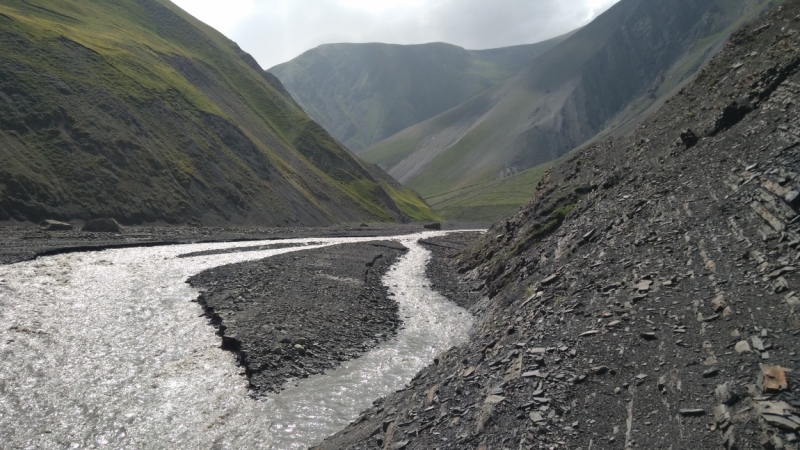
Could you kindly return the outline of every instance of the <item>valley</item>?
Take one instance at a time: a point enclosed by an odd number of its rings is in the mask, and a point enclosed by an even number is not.
[[[721,47],[732,31],[775,5],[770,1],[707,1],[688,3],[679,0],[641,1],[622,1],[586,26],[564,36],[529,46],[498,49],[491,52],[527,50],[527,64],[506,65],[508,76],[487,86],[481,93],[471,89],[456,105],[451,90],[462,82],[461,73],[441,73],[431,80],[448,81],[445,85],[428,84],[430,77],[404,75],[415,70],[431,72],[426,63],[411,59],[410,54],[424,61],[423,47],[396,48],[375,56],[358,46],[343,44],[316,49],[272,70],[318,122],[363,159],[376,164],[427,199],[462,190],[473,199],[469,208],[456,203],[437,201],[436,211],[448,219],[485,220],[489,211],[494,211],[489,220],[497,220],[525,204],[539,180],[534,176],[525,177],[531,183],[517,183],[524,194],[503,208],[491,199],[503,196],[503,174],[522,172],[551,162],[576,148],[603,137],[625,135],[679,90]],[[381,97],[397,89],[411,90],[421,101],[441,103],[438,112],[411,123],[410,117],[392,133],[381,132],[369,143],[363,139],[355,143],[353,134],[374,136],[373,125],[388,123],[402,111],[418,110],[419,106],[406,107],[408,95]],[[467,193],[478,184],[487,192],[482,201]],[[476,211],[476,217],[470,217],[467,211]]]
[[[450,44],[323,44],[266,71],[236,43],[166,0],[9,0],[0,3],[0,362],[0,441],[12,448],[229,448],[389,450],[434,449],[651,449],[798,450],[800,439],[800,0],[619,0],[573,31],[540,43],[474,51]],[[400,22],[401,5],[385,11]]]

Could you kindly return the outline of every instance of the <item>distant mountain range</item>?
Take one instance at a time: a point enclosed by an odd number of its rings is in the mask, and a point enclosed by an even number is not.
[[[374,166],[360,161],[301,110],[276,77],[262,70],[253,58],[231,41],[166,0],[6,0],[0,3],[0,220],[85,219],[110,216],[124,223],[156,222],[202,224],[317,225],[347,222],[429,220],[437,217],[419,197]]]
[[[374,162],[427,199],[439,211],[452,218],[487,219],[512,211],[529,197],[539,177],[525,171],[548,162],[598,137],[626,133],[685,84],[721,47],[732,31],[779,2],[764,0],[622,0],[592,22],[570,35],[525,48],[530,52],[514,56],[515,65],[504,65],[504,75],[521,68],[507,79],[484,77],[486,89],[473,96],[480,83],[463,90],[463,101],[368,147],[369,139],[356,138],[357,145],[347,144],[362,132],[376,139],[384,136],[373,127],[349,128],[343,125],[354,117],[353,111],[363,112],[354,125],[372,119],[384,124],[385,116],[397,116],[378,101],[370,102],[366,112],[354,99],[394,97],[397,88],[412,92],[405,98],[423,97],[432,104],[440,91],[421,81],[412,82],[406,74],[415,72],[422,53],[432,51],[427,46],[391,47],[393,51],[374,56],[359,45],[340,44],[317,49],[272,70],[304,108],[334,135],[367,161]],[[462,87],[463,71],[438,71],[437,84]],[[528,192],[508,200],[506,180]],[[455,101],[458,95],[448,95],[436,105],[444,106]],[[352,53],[361,54],[357,64],[352,64]],[[340,114],[332,107],[319,109],[321,105],[338,105]],[[381,79],[380,83],[368,84],[364,80]],[[341,67],[358,66],[350,73]],[[401,125],[414,119],[409,114]]]
[[[307,113],[350,149],[357,152],[404,129],[449,109],[507,79],[524,67],[532,60],[561,42],[564,36],[540,43],[491,50],[471,51],[449,44],[439,43],[406,46],[375,43],[361,44],[327,44],[308,51],[289,62],[274,67],[268,70],[277,76]]]

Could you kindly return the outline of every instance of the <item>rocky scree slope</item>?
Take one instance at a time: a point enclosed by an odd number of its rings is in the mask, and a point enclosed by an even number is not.
[[[252,58],[231,41],[165,0],[74,1],[8,0],[0,4],[0,220],[88,219],[110,215],[125,224],[157,221],[198,224],[324,225],[345,222],[427,219],[435,216],[419,197],[371,165],[363,163],[303,113],[274,76],[263,71]]]
[[[565,36],[538,43],[486,50],[474,51],[443,43],[433,43],[418,45],[396,45],[376,43],[356,44],[327,44],[308,51],[288,62],[272,67],[269,71],[277,76],[309,115],[352,151],[357,152],[408,127],[449,109],[494,85],[500,83],[524,67],[532,60],[563,40]]]
[[[433,118],[409,128],[359,153],[365,160],[379,164],[397,179],[421,193],[425,198],[500,178],[558,158],[601,133],[634,123],[650,113],[650,108],[674,94],[675,89],[691,77],[723,44],[730,32],[774,3],[766,0],[622,0],[589,24],[534,60],[525,68],[506,81]]]
[[[792,0],[739,31],[696,79],[627,138],[605,141],[576,152],[542,178],[532,201],[507,221],[495,225],[459,257],[463,281],[486,296],[472,310],[480,318],[470,342],[443,354],[401,391],[379,400],[348,428],[326,441],[320,448],[444,449],[563,448],[642,449],[675,448],[797,449],[800,424],[800,226],[798,195],[800,188],[800,1]]]

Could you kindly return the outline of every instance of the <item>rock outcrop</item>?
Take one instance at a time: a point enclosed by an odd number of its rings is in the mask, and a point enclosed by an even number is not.
[[[627,138],[605,141],[576,152],[543,178],[532,201],[511,218],[494,226],[459,257],[463,286],[480,291],[484,297],[471,310],[480,318],[471,342],[442,354],[401,391],[379,400],[351,426],[324,442],[320,448],[389,449],[480,448],[654,449],[658,448],[797,449],[800,421],[800,219],[797,200],[800,189],[800,115],[797,108],[800,85],[800,1],[792,0],[733,35],[730,41],[696,79]]]
[[[111,218],[101,218],[87,221],[81,229],[81,231],[88,232],[105,232],[120,233],[120,225],[115,219]]]

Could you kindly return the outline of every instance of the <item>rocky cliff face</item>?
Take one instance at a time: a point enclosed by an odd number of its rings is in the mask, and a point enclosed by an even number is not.
[[[792,0],[738,32],[697,78],[629,137],[605,141],[576,152],[542,178],[533,200],[511,219],[495,225],[459,258],[458,266],[465,285],[485,295],[473,310],[480,319],[471,342],[442,355],[402,391],[380,400],[353,425],[325,442],[321,448],[556,448],[651,449],[656,448],[797,449],[800,426],[800,354],[800,120],[800,1]]]

